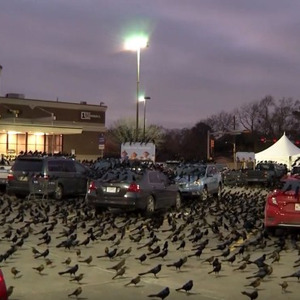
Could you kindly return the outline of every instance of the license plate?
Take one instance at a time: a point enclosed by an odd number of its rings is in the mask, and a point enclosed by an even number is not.
[[[28,181],[28,176],[20,176],[19,179],[21,181]]]
[[[106,190],[107,193],[116,193],[116,187],[107,187]]]
[[[300,203],[296,203],[295,206],[295,211],[300,211]]]

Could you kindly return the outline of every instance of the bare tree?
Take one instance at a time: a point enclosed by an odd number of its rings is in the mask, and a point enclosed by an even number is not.
[[[236,113],[238,118],[239,123],[240,123],[244,130],[249,130],[247,131],[253,132],[259,130],[260,125],[259,124],[260,115],[259,108],[259,102],[255,101],[257,102],[253,102],[243,105],[239,110],[238,108]]]
[[[237,124],[234,124],[235,114],[233,113],[228,113],[223,111],[218,114],[213,115],[210,117],[202,121],[204,123],[210,127],[213,133],[214,132],[223,132],[235,129],[234,127],[237,127]]]

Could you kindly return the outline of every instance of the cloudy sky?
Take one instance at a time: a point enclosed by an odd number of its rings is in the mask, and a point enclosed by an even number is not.
[[[91,104],[103,102],[108,106],[106,122],[108,126],[120,118],[136,118],[136,52],[124,51],[124,43],[127,36],[135,32],[145,32],[149,37],[149,47],[141,51],[140,82],[141,93],[151,97],[147,104],[147,123],[157,124],[169,128],[190,127],[199,121],[222,111],[231,112],[245,103],[259,100],[269,94],[277,99],[284,97],[300,98],[300,1],[293,0],[101,0],[0,0],[0,63],[3,67],[0,79],[0,96],[10,93],[24,93],[26,98],[72,102],[86,101]],[[141,105],[139,118],[143,118],[143,106]]]

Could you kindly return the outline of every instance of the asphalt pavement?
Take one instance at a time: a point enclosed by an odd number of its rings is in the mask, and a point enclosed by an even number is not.
[[[109,212],[96,217],[93,210],[86,206],[84,199],[71,199],[60,202],[49,200],[22,200],[2,195],[0,202],[0,265],[5,277],[7,287],[14,286],[10,300],[49,299],[147,299],[149,295],[155,296],[167,288],[170,292],[154,299],[213,299],[252,299],[250,294],[257,290],[258,299],[298,299],[299,282],[297,277],[281,278],[300,269],[294,266],[299,258],[298,241],[299,236],[295,233],[280,237],[271,237],[263,232],[263,209],[266,193],[263,189],[224,188],[222,200],[211,199],[205,203],[195,200],[185,204],[180,212],[172,211],[156,215],[151,218],[135,214],[123,214],[119,211]],[[258,276],[259,266],[254,261],[264,255],[267,274],[261,277],[261,281],[255,288],[251,284]],[[221,264],[221,270],[217,272],[209,260],[213,255]],[[178,289],[191,280],[193,284],[190,290]],[[77,266],[78,270],[73,274],[59,274]],[[155,275],[149,271],[161,264],[161,270]],[[124,264],[116,272],[113,268],[124,259]],[[174,266],[181,258],[184,262],[178,269]],[[137,276],[141,279],[135,284],[129,282]],[[288,283],[285,291],[280,284],[284,281]],[[148,254],[159,246],[158,254]],[[141,263],[139,258],[146,253],[146,260]],[[83,273],[81,281],[75,277]],[[167,250],[165,255],[162,254],[164,245]],[[19,271],[13,273],[12,267]],[[245,261],[246,268],[241,267]],[[117,274],[125,266],[124,270]]]

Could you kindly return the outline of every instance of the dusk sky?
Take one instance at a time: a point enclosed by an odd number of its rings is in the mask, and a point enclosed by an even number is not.
[[[152,98],[147,103],[147,124],[155,124],[170,128],[191,127],[201,120],[223,111],[230,112],[246,103],[259,100],[270,94],[277,100],[283,97],[300,98],[300,1],[293,0],[110,0],[0,0],[0,64],[3,68],[0,78],[0,96],[10,93],[23,93],[26,98],[70,102],[85,101],[90,104],[99,104],[103,102],[108,106],[105,125],[109,126],[115,121],[122,118],[136,118],[136,52],[124,51],[124,43],[127,36],[135,32],[149,35],[149,47],[141,51],[140,82],[141,93]],[[141,121],[143,116],[143,104],[140,109]]]

